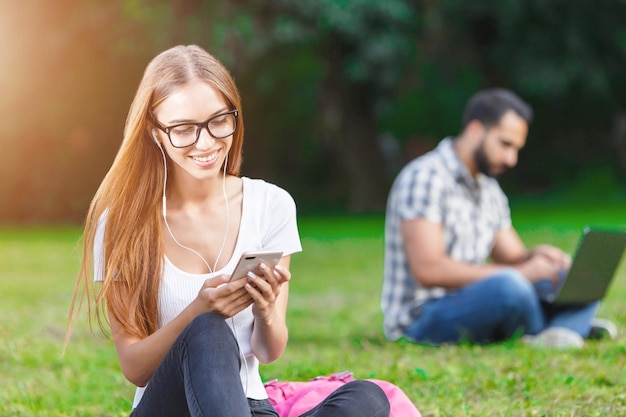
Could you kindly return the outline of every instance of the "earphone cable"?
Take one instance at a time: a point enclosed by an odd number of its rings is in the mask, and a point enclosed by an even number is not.
[[[212,269],[202,255],[194,249],[181,244],[175,237],[167,221],[166,210],[166,196],[167,174],[167,166],[165,154],[159,143],[157,143],[163,157],[164,169],[164,180],[162,196],[162,214],[164,222],[169,234],[177,245],[197,255],[204,263],[212,274],[217,268],[218,261],[223,251],[228,233],[230,222],[230,214],[228,198],[227,196],[225,182],[226,171],[228,160],[228,153],[224,163],[222,189],[225,202],[227,216],[225,236],[215,261],[214,269]],[[246,359],[241,349],[238,349],[243,364],[245,368],[245,376],[244,393],[247,394],[248,390],[248,367]],[[231,320],[231,326],[236,340],[238,340],[236,325],[234,318],[232,315]]]
[[[203,261],[210,273],[214,273],[217,269],[218,263],[224,249],[228,234],[230,223],[230,213],[228,200],[225,183],[226,167],[228,160],[228,154],[224,163],[222,188],[226,209],[226,230],[217,256],[213,268],[209,264],[199,252],[191,248],[180,243],[174,235],[167,221],[166,208],[166,196],[167,174],[167,166],[165,154],[161,146],[158,145],[163,157],[164,167],[164,179],[162,195],[162,214],[165,226],[169,234],[178,246],[195,254]]]

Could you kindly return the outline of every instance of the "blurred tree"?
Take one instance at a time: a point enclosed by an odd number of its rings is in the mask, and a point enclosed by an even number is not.
[[[4,57],[0,69],[0,112],[6,122],[0,125],[0,137],[6,151],[0,154],[0,192],[5,197],[0,207],[0,219],[18,221],[82,220],[94,191],[109,166],[121,140],[125,116],[145,64],[159,44],[152,46],[145,41],[151,28],[146,20],[137,19],[137,1],[72,0],[15,2],[0,0],[0,10]]]
[[[0,0],[0,38],[3,43],[3,59],[0,63],[0,139],[4,148],[0,156],[0,219],[31,221],[82,219],[88,203],[119,146],[126,114],[145,65],[155,54],[176,43],[198,43],[219,57],[232,70],[243,95],[246,120],[244,175],[263,177],[289,188],[303,210],[324,209],[374,210],[383,208],[389,181],[406,160],[431,148],[441,137],[458,132],[462,107],[470,94],[487,85],[513,88],[535,106],[536,118],[519,167],[503,179],[523,190],[541,190],[570,181],[582,170],[612,163],[626,169],[626,79],[621,75],[626,59],[626,0],[520,0],[468,2],[457,0],[177,0],[70,0],[17,2]]]
[[[255,75],[259,83],[264,82],[264,78],[277,85],[300,74],[286,74],[280,67],[294,68],[282,58],[285,50],[293,52],[293,57],[309,64],[315,73],[299,73],[316,82],[314,98],[316,104],[309,117],[314,117],[316,147],[323,149],[319,155],[322,169],[330,172],[316,174],[317,179],[330,181],[329,187],[347,196],[345,207],[354,212],[383,209],[388,187],[385,166],[380,147],[380,117],[398,90],[401,77],[415,52],[415,38],[418,20],[415,9],[407,1],[399,0],[376,1],[369,0],[336,1],[330,0],[252,0],[247,3],[251,29],[245,49],[270,58],[279,65],[255,66]],[[310,107],[297,96],[286,95],[287,91],[281,90],[282,100],[289,100],[288,108]],[[281,143],[282,150],[290,156],[298,136],[291,135]],[[296,50],[306,50],[312,57],[305,57]],[[288,124],[289,115],[284,114],[280,120]],[[312,124],[300,118],[296,123]],[[261,59],[261,64],[267,64],[270,59]],[[239,8],[236,13],[243,16]]]
[[[466,2],[455,0],[430,2],[442,21],[447,22],[447,36],[443,50],[470,63],[481,75],[484,85],[505,86],[514,89],[534,105],[536,116],[527,148],[524,152],[528,157],[520,159],[520,168],[512,172],[516,183],[529,187],[545,187],[572,179],[572,173],[581,172],[582,167],[621,163],[621,169],[626,174],[626,136],[623,128],[626,99],[626,83],[623,73],[626,63],[626,28],[623,24],[626,13],[626,0],[553,0],[548,2],[540,0],[526,0]]]
[[[381,112],[389,103],[398,88],[400,77],[413,52],[417,19],[414,11],[406,1],[399,0],[380,2],[370,0],[330,1],[257,0],[219,3],[189,0],[180,2],[166,1],[159,3],[171,11],[177,30],[169,34],[174,44],[180,39],[201,44],[221,58],[237,77],[246,108],[247,138],[244,154],[256,156],[244,164],[244,172],[287,183],[300,202],[324,206],[323,200],[331,200],[352,211],[363,211],[383,208],[388,185],[379,144],[379,121]]]

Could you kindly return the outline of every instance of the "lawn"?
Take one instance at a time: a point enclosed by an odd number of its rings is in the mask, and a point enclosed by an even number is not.
[[[307,217],[299,219],[304,252],[293,257],[289,313],[290,341],[285,355],[275,363],[261,367],[263,379],[304,380],[318,375],[349,370],[358,378],[375,378],[389,380],[402,388],[425,416],[583,416],[626,415],[626,336],[623,331],[615,341],[589,342],[582,351],[552,351],[532,349],[515,340],[493,346],[472,346],[424,347],[403,342],[387,343],[382,334],[382,315],[379,308],[383,255],[383,216],[353,216],[349,217]],[[68,307],[80,257],[79,228],[70,227],[4,228],[0,230],[0,416],[85,416],[96,417],[128,415],[134,389],[121,375],[113,345],[97,334],[92,334],[84,320],[78,323],[66,355],[61,357]],[[566,208],[562,206],[518,205],[514,220],[523,239],[530,245],[546,240],[573,252],[582,227],[587,223],[625,227],[624,203],[612,205]],[[611,319],[626,329],[626,266],[624,261],[600,311],[600,315]]]

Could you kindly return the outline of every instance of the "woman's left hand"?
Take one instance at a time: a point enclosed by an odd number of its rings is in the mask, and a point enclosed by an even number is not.
[[[245,288],[253,301],[252,310],[255,320],[251,342],[252,351],[261,363],[267,364],[279,358],[284,351],[288,338],[288,330],[286,324],[286,315],[288,299],[289,283],[291,276],[289,269],[290,256],[284,256],[277,267],[272,269],[264,265],[260,274],[248,278]]]
[[[291,276],[290,272],[285,268],[279,265],[272,270],[262,263],[260,267],[262,275],[249,274],[246,289],[254,301],[252,309],[255,319],[261,321],[267,325],[271,325],[274,319],[276,311],[276,301],[280,293],[282,285],[286,283],[290,280]]]

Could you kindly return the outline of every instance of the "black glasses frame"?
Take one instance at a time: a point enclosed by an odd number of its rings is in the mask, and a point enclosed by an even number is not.
[[[204,127],[212,137],[216,139],[222,139],[233,135],[237,129],[237,124],[238,110],[236,109],[215,115],[203,122],[196,123],[192,122],[181,123],[168,126],[161,125],[155,118],[153,124],[167,135],[172,146],[176,148],[184,148],[195,145],[199,139],[201,131]],[[170,130],[183,125],[196,125],[196,137],[194,142],[188,145],[182,146],[176,146],[173,142],[170,136]],[[216,135],[210,130],[209,124],[212,120],[229,114],[234,115],[234,127],[232,132],[227,135],[220,136]]]

